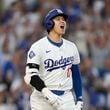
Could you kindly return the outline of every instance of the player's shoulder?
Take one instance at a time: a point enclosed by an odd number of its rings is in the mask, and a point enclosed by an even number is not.
[[[47,40],[45,35],[43,38],[39,39],[39,40],[34,42],[31,46],[31,48],[40,48],[44,45],[41,44],[45,44],[46,40]]]
[[[73,47],[76,47],[76,44],[73,42],[63,38],[63,42],[64,41],[66,45]]]

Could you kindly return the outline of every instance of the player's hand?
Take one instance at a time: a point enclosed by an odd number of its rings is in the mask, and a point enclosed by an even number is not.
[[[77,104],[75,106],[75,110],[82,110],[83,106],[83,101],[77,101]]]
[[[58,107],[60,104],[62,100],[61,101],[60,97],[54,94],[47,88],[43,88],[42,92],[44,97],[48,100],[47,101],[55,107]]]

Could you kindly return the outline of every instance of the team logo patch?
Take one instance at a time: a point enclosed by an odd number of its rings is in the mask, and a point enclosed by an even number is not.
[[[29,54],[29,58],[32,59],[35,55],[35,54],[32,50]]]

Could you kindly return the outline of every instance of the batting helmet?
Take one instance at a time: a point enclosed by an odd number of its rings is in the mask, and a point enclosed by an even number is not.
[[[53,17],[54,18],[58,16],[63,16],[66,21],[68,17],[62,10],[58,9],[54,9],[50,11],[49,12],[46,16],[43,23],[45,28],[46,28],[48,32],[54,27]]]

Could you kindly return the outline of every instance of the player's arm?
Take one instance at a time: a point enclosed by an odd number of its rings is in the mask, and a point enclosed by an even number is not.
[[[77,104],[76,103],[76,108],[79,110],[81,110],[83,106],[82,92],[82,86],[81,75],[80,71],[79,64],[74,64],[76,65],[73,64],[71,68],[72,72],[73,86],[76,96]]]
[[[29,85],[34,86],[32,87],[37,88],[35,89],[42,93],[45,98],[46,98],[49,103],[56,107],[58,106],[60,100],[58,98],[58,96],[57,96],[50,91],[46,86],[44,82],[39,76],[39,65],[34,63],[28,63],[26,66],[26,74],[24,78],[26,83]]]
[[[29,51],[28,50],[27,58],[27,62],[25,71],[26,73],[24,77],[25,82],[29,85],[33,86],[35,88],[39,91],[42,91],[43,88],[46,87],[44,83],[39,76],[39,71],[40,65],[39,67],[40,61],[40,51],[38,46],[36,45],[32,45]]]
[[[76,96],[77,101],[78,100],[82,100],[82,86],[81,75],[80,71],[79,64],[75,64],[77,65],[73,64],[71,68],[72,72],[73,86]]]
[[[80,62],[80,58],[78,50],[75,44],[73,45],[74,47],[73,46],[74,50],[74,53],[73,51],[74,57],[74,61],[71,68],[72,74],[73,83],[73,87],[75,92],[77,101],[80,100],[82,100],[82,82],[81,78],[80,65],[79,67]]]

